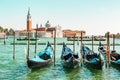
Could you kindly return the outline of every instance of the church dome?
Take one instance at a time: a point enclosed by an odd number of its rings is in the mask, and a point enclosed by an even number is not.
[[[45,25],[45,27],[49,28],[50,26],[51,28],[51,25],[48,20]]]

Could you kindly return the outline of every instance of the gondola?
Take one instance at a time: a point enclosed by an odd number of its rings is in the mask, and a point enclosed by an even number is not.
[[[68,48],[64,42],[63,45],[61,57],[61,62],[63,66],[63,67],[68,68],[75,68],[79,67],[80,61],[80,56],[79,58],[78,53],[74,53],[69,47]]]
[[[110,60],[112,65],[117,66],[115,67],[120,67],[120,54],[115,51],[117,50],[112,50],[110,56],[111,60]]]
[[[117,50],[111,50],[110,55],[110,61],[112,66],[116,67],[120,67],[120,54],[115,51]],[[104,46],[100,43],[99,44],[98,51],[104,55],[104,58],[106,58],[106,50]]]
[[[104,45],[100,42],[99,43],[98,51],[104,55],[106,55],[106,49]]]
[[[103,63],[104,65],[103,57],[101,53],[98,54],[89,49],[87,46],[83,45],[82,46],[82,53],[83,61],[86,67],[96,69],[102,69]]]
[[[29,68],[40,68],[48,65],[51,64],[53,56],[53,49],[50,43],[48,42],[47,46],[44,51],[42,51],[37,54],[36,55],[33,59],[29,59],[27,60],[27,64]]]
[[[99,53],[101,53],[103,55],[105,62],[106,60],[106,49],[104,45],[100,42],[99,43],[98,49]]]

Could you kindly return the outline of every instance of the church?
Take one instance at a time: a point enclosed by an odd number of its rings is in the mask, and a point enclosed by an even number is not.
[[[37,36],[38,38],[45,37],[53,38],[54,36],[54,31],[56,28],[56,36],[57,38],[68,37],[74,37],[75,36],[76,37],[81,36],[81,32],[82,32],[84,37],[86,33],[86,31],[82,30],[73,30],[65,29],[67,30],[62,30],[62,27],[58,25],[56,26],[51,26],[50,21],[49,23],[49,19],[45,24],[45,26],[42,26],[42,23],[39,27],[37,23],[36,26],[37,27],[39,28],[32,28],[32,21],[30,12],[30,8],[29,7],[27,15],[27,19],[26,23],[27,25],[26,26],[26,30],[21,30],[15,31],[16,35],[16,37],[22,38],[23,37],[27,37],[27,32],[29,31],[30,32],[30,36],[31,38],[35,38],[36,33],[35,35],[37,29]]]
[[[39,38],[42,37],[52,37],[50,38],[54,37],[54,31],[56,28],[56,37],[62,37],[62,27],[58,25],[53,27],[53,25],[52,27],[49,21],[49,19],[45,24],[45,26],[42,26],[42,23],[39,27],[38,26],[38,24],[36,24],[36,27],[38,27],[38,28],[32,28],[32,21],[30,12],[30,8],[29,8],[27,16],[27,21],[26,30],[21,30],[15,31],[17,37],[26,37],[27,35],[28,30],[30,32],[30,36],[31,38],[35,38],[35,34],[37,29],[37,33],[39,34],[37,34]]]

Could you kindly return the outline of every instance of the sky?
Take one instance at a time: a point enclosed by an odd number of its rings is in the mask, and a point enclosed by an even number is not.
[[[26,29],[26,20],[29,6],[30,8],[30,13],[32,17],[32,25],[34,29],[37,23],[40,27],[41,23],[44,26],[48,19],[52,26],[60,25],[62,28],[63,29],[80,30],[84,30],[86,31],[86,35],[103,35],[107,32],[108,32],[116,34],[116,33],[120,33],[120,0],[0,0],[0,26],[7,28],[12,28],[16,30],[19,30]]]

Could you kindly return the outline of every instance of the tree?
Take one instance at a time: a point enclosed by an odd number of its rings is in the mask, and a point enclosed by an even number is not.
[[[6,28],[5,27],[4,32],[7,34],[5,35],[9,35],[8,29]]]
[[[3,28],[1,25],[0,27],[0,32],[3,32],[7,34],[5,35],[14,35],[14,30],[12,28],[8,29],[9,28]]]
[[[11,27],[9,30],[9,35],[14,35],[14,31]]]
[[[0,26],[0,32],[3,32],[4,31],[3,27]]]

